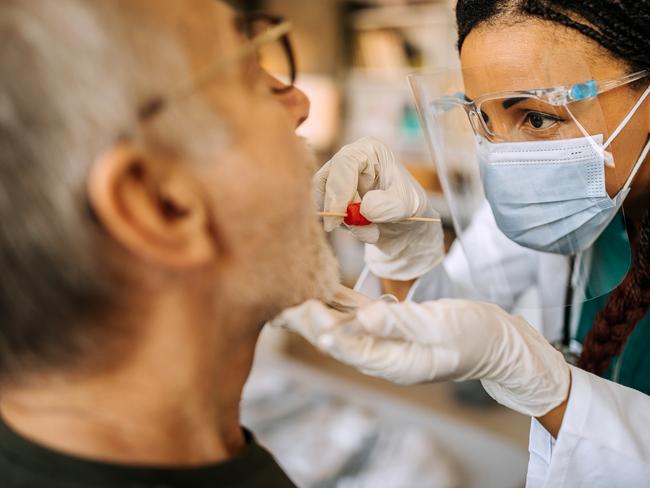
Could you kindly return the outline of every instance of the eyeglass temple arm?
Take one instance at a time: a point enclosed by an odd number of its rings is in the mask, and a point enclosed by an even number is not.
[[[650,76],[650,70],[644,70],[642,71],[636,72],[619,79],[606,81],[598,83],[598,93],[602,93],[639,80],[644,78]]]
[[[199,89],[209,82],[218,74],[229,65],[240,59],[252,54],[261,47],[274,41],[289,33],[293,27],[290,22],[284,22],[273,27],[239,47],[224,57],[214,62],[205,68],[194,78],[177,86],[171,93],[168,98],[171,100],[177,100],[185,97]]]
[[[181,100],[195,92],[214,79],[214,77],[231,64],[255,52],[261,47],[274,41],[288,34],[292,30],[292,26],[290,22],[282,22],[242,45],[227,55],[217,60],[203,69],[200,73],[190,80],[182,82],[174,88],[164,97],[159,97],[143,107],[139,112],[140,119],[144,119],[148,118],[159,111],[166,105]]]
[[[436,109],[440,112],[446,112],[456,107],[466,107],[474,104],[467,99],[467,98],[463,93],[459,92],[453,95],[449,96],[443,96],[437,99],[430,102],[429,106]]]

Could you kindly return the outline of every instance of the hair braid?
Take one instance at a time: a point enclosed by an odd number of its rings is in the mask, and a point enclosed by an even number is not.
[[[586,1],[579,2],[570,0],[526,0],[523,5],[524,13],[546,20],[552,21],[573,29],[595,41],[617,57],[624,60],[635,69],[642,69],[648,66],[650,39],[650,24],[633,22],[619,3],[606,0]],[[645,10],[650,10],[650,6],[644,1],[640,1],[646,4]],[[590,26],[577,19],[585,20]]]
[[[647,2],[643,1],[637,2],[622,2],[620,5],[622,12],[630,18],[635,20],[636,25],[640,25],[647,28],[648,24],[650,21],[650,12],[648,9]]]
[[[581,11],[584,18],[595,26],[600,26],[607,25],[607,29],[602,30],[604,34],[611,33],[618,37],[620,41],[625,42],[629,41],[626,35],[637,41],[643,41],[645,32],[647,37],[648,28],[643,20],[626,12],[625,5],[608,1],[596,0],[585,0],[581,6],[584,7]],[[626,32],[624,36],[615,35],[622,32]],[[566,2],[575,4],[575,2]]]
[[[647,313],[650,308],[650,211],[647,211],[640,226],[638,238],[634,248],[632,267],[622,283],[613,291],[605,307],[597,316],[593,326],[585,341],[580,363],[581,368],[597,374],[603,374],[609,367],[612,358],[620,353],[627,339],[638,323]]]
[[[459,0],[457,6],[457,17],[460,49],[468,34],[479,25],[503,20],[532,17],[556,23],[574,30],[594,41],[624,62],[634,71],[650,69],[650,0]],[[621,284],[611,294],[604,309],[597,316],[592,329],[585,339],[580,367],[597,374],[603,374],[608,368],[613,357],[620,353],[629,336],[650,309],[650,209],[648,209],[641,222],[635,243],[631,269]]]

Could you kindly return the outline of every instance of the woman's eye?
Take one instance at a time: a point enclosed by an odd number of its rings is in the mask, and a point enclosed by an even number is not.
[[[532,128],[540,130],[549,128],[559,121],[557,117],[551,116],[543,113],[537,112],[528,112],[526,115],[525,120]]]
[[[489,125],[490,121],[490,117],[489,116],[485,111],[481,110],[480,112],[483,119],[486,125]]]

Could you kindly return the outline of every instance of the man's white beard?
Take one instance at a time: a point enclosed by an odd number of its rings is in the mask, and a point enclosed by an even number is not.
[[[318,220],[314,220],[313,238],[312,240],[314,265],[307,270],[307,277],[303,300],[314,298],[325,302],[329,301],[333,298],[336,287],[339,283],[339,265],[337,260],[325,237],[322,225]]]
[[[309,236],[300,244],[296,243],[298,247],[302,247],[300,254],[304,255],[306,260],[312,262],[304,267],[304,275],[298,280],[304,285],[297,290],[297,296],[291,299],[293,305],[309,299],[316,299],[327,302],[333,298],[336,288],[340,281],[339,272],[339,264],[327,240],[322,224],[319,219],[315,218],[309,222],[307,231]],[[306,163],[314,173],[318,168],[316,151],[303,136],[299,138],[304,144]]]
[[[307,298],[314,298],[326,302],[330,301],[334,296],[337,285],[340,283],[339,264],[328,242],[321,222],[314,220],[312,229],[313,237],[310,241],[315,246],[314,255],[317,262],[315,266],[312,270],[314,276],[310,276],[313,288],[312,290],[307,290]],[[304,149],[310,160],[309,165],[310,163],[315,173],[319,168],[317,162],[317,153],[315,148],[310,144],[308,139],[304,137],[299,137],[304,145]],[[314,209],[317,211],[322,209]]]
[[[237,274],[236,280],[231,280],[226,286],[230,301],[241,308],[250,310],[256,317],[252,321],[269,320],[286,308],[294,306],[310,299],[316,299],[327,302],[332,299],[339,281],[338,262],[328,243],[321,222],[313,211],[313,218],[306,218],[302,215],[300,221],[288,222],[280,227],[264,227],[263,220],[257,223],[256,238],[265,238],[266,242],[260,250],[260,254],[244,264]],[[316,160],[311,150],[305,144],[304,149],[304,164],[308,166],[311,174],[316,173]]]

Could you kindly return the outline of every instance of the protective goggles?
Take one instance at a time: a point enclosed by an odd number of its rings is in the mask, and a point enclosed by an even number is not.
[[[617,79],[603,81],[589,80],[571,85],[527,90],[504,91],[484,94],[472,99],[461,91],[451,96],[444,96],[432,101],[428,108],[434,112],[446,112],[456,107],[462,108],[468,116],[473,131],[491,142],[517,142],[554,139],[569,139],[588,135],[597,132],[597,126],[602,117],[599,104],[593,103],[599,95],[643,79],[650,76],[650,70],[642,70]]]

